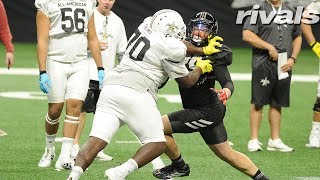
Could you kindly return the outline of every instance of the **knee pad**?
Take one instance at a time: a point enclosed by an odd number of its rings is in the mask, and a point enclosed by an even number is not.
[[[320,97],[317,97],[316,101],[314,105],[313,110],[320,113]]]
[[[59,118],[55,119],[51,119],[48,114],[48,112],[45,117],[47,123],[51,124],[49,125],[54,125],[59,123],[60,119]]]
[[[81,118],[77,117],[66,115],[64,122],[66,123],[79,124],[79,119]]]

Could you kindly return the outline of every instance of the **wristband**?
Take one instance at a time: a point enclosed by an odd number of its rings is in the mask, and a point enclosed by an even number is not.
[[[46,70],[42,71],[41,72],[40,70],[39,75],[47,73],[46,72]]]
[[[96,69],[101,70],[106,70],[102,67],[99,67]]]
[[[297,61],[297,59],[291,56],[289,58],[293,59],[295,64]]]
[[[316,41],[314,41],[309,44],[311,48],[312,47],[316,44]]]

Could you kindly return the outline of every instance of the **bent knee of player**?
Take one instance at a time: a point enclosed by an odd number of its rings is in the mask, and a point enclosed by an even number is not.
[[[58,119],[60,116],[62,112],[63,108],[63,103],[49,103],[48,112],[48,114],[49,118],[54,119]]]
[[[82,100],[74,99],[68,99],[66,102],[66,110],[68,115],[73,116],[80,116],[81,109],[83,104],[83,101]]]
[[[162,120],[164,128],[164,133],[165,135],[169,135],[173,133],[170,121],[169,122],[169,118],[168,115],[163,115],[162,118]]]
[[[230,146],[228,142],[224,142],[220,144],[208,145],[211,150],[221,159],[225,161],[229,161],[234,157],[233,154],[234,151]]]

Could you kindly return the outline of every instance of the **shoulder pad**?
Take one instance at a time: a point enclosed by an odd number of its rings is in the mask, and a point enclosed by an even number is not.
[[[34,2],[36,8],[38,9],[42,9],[45,5],[46,4],[51,1],[49,0],[35,0],[35,4]]]

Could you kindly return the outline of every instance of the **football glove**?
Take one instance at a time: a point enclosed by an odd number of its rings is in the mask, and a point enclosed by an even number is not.
[[[98,69],[98,73],[99,87],[101,90],[103,83],[103,82],[105,75],[104,68],[103,67],[99,67]]]
[[[218,49],[216,49],[222,47],[222,44],[219,42],[217,41],[223,41],[223,39],[221,37],[217,36],[216,36],[212,38],[209,37],[208,40],[208,45],[204,47],[203,48],[203,52],[205,55],[209,55],[220,52],[220,50]]]
[[[318,57],[319,59],[320,57],[320,43],[318,42],[313,42],[315,43],[311,43],[310,45],[312,48],[312,49],[314,52]]]
[[[213,67],[210,60],[202,60],[199,56],[196,60],[196,64],[195,65],[200,68],[201,68],[202,72],[202,74],[211,72],[213,69]]]
[[[39,82],[40,88],[42,92],[47,94],[47,92],[48,94],[51,87],[51,82],[47,73],[43,73],[41,74],[40,74],[39,78]]]
[[[225,90],[224,89],[216,90],[212,88],[210,88],[210,90],[215,92],[216,93],[218,98],[223,104],[224,105],[226,105],[227,101],[229,98],[229,97]]]

